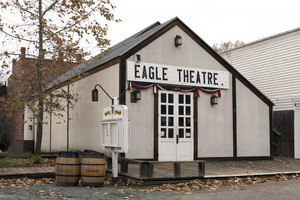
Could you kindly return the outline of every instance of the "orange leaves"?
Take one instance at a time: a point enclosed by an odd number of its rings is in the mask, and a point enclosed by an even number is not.
[[[284,175],[274,175],[276,176],[260,177],[255,177],[237,178],[233,178],[218,180],[217,179],[199,180],[200,179],[174,184],[165,184],[151,188],[145,189],[141,189],[138,191],[143,191],[149,193],[158,191],[163,192],[178,191],[185,194],[191,194],[195,191],[201,190],[214,191],[218,189],[222,186],[228,186],[232,188],[243,188],[250,184],[256,184],[274,181],[284,181],[292,179],[300,179],[300,175],[290,175],[292,176]]]
[[[0,0],[0,5],[1,9],[7,9],[7,8],[9,5],[8,1],[5,2],[1,1]]]
[[[11,187],[17,188],[22,187],[27,187],[33,185],[37,185],[50,184],[54,183],[54,179],[50,178],[35,179],[31,179],[26,177],[26,178],[17,178],[9,179],[0,179],[0,188]],[[26,188],[26,190],[30,190],[30,188]]]
[[[9,1],[9,3],[0,2],[0,8],[10,10],[14,17],[20,19],[18,24],[7,22],[0,24],[1,31],[9,38],[13,38],[16,43],[21,40],[27,42],[28,52],[15,64],[14,71],[15,78],[13,86],[16,90],[12,92],[8,99],[11,104],[6,108],[22,106],[20,103],[26,103],[35,104],[38,99],[45,105],[44,110],[51,112],[54,109],[64,111],[65,104],[59,102],[47,100],[49,93],[46,91],[47,85],[70,69],[71,67],[64,67],[63,64],[70,65],[66,61],[75,62],[78,54],[83,57],[91,53],[86,41],[93,43],[95,39],[97,43],[98,52],[103,52],[109,45],[109,40],[106,38],[108,27],[104,24],[108,21],[116,21],[112,12],[114,7],[109,0],[96,1],[94,0],[72,0],[50,1],[39,1],[44,6],[38,6],[37,1]],[[64,98],[73,106],[72,102],[76,102],[78,98],[76,94],[72,95],[62,92],[61,96],[56,96]],[[31,111],[36,115],[42,115],[43,111],[43,106],[30,106]],[[52,56],[54,67],[47,64],[47,56]],[[64,51],[64,57],[57,56],[59,51]],[[44,49],[48,50],[44,55]],[[79,63],[73,63],[73,67]],[[8,56],[7,50],[4,54]],[[56,68],[59,73],[56,73]]]

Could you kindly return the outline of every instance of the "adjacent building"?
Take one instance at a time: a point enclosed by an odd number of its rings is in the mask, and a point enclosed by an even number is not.
[[[8,101],[16,101],[15,104],[16,106],[10,108],[11,115],[7,120],[7,129],[6,136],[10,144],[9,152],[19,154],[27,152],[32,152],[34,144],[32,138],[28,139],[24,133],[25,132],[30,129],[32,130],[32,126],[27,125],[27,120],[32,122],[33,120],[32,115],[29,119],[24,119],[24,102],[26,102],[27,98],[34,94],[36,91],[36,82],[35,78],[36,66],[38,62],[37,58],[27,57],[26,54],[26,48],[22,47],[20,50],[20,55],[19,59],[13,59],[12,65],[12,73],[8,80],[7,95]],[[63,62],[63,60],[44,59],[43,64],[46,69],[43,71],[44,75],[44,83],[50,83],[57,78],[77,65],[77,63],[67,62]],[[61,54],[59,58],[63,58],[63,54]],[[19,99],[13,98],[17,95]]]
[[[300,158],[300,81],[299,77],[300,71],[300,28],[299,28],[278,34],[249,43],[241,47],[221,53],[221,56],[234,67],[256,87],[275,103],[273,117],[273,139],[272,143],[274,152],[278,154],[295,158]]]

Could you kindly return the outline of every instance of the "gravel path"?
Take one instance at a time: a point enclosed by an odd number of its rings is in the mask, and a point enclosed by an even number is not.
[[[188,200],[192,199],[197,200],[221,199],[219,200],[262,199],[270,199],[274,200],[291,199],[300,200],[300,175],[294,175],[290,176],[282,175],[279,176],[261,177],[235,178],[219,180],[214,179],[189,181],[175,184],[169,184],[145,186],[123,186],[130,182],[123,182],[118,186],[112,186],[106,185],[103,187],[97,188],[80,186],[68,187],[55,186],[54,179],[30,179],[26,178],[20,179],[0,179],[0,199],[10,200],[18,200],[55,199],[82,200],[80,199],[121,200],[127,199],[138,200]]]
[[[100,188],[92,188],[79,186],[75,187],[59,187],[54,184],[49,184],[45,185],[34,185],[26,187],[20,187],[16,188],[8,187],[0,189],[0,199],[11,200],[21,200],[50,199],[72,199],[76,200],[85,199],[103,199],[108,200],[141,199],[145,200],[149,199],[169,199],[170,196],[170,192],[158,192],[149,193],[142,191],[138,191],[140,188],[133,187],[127,188],[117,186],[117,187],[112,186]],[[174,199],[182,199],[180,198],[171,198]],[[176,194],[173,191],[172,194]],[[179,196],[181,194],[177,192]]]

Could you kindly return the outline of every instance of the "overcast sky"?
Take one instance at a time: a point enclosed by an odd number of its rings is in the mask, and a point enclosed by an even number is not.
[[[116,6],[115,13],[116,17],[122,19],[122,22],[110,25],[109,37],[112,41],[113,45],[132,35],[140,30],[157,21],[163,23],[172,18],[177,16],[199,36],[210,45],[224,41],[224,42],[229,40],[234,41],[239,40],[248,43],[266,37],[300,27],[300,0],[110,0]]]
[[[177,16],[199,36],[207,43],[211,46],[215,43],[240,40],[246,43],[276,34],[294,29],[300,27],[300,0],[182,0],[110,0],[117,7],[114,11],[116,18],[120,18],[123,22],[117,23],[109,24],[109,30],[108,37],[111,41],[111,45],[114,45],[157,21],[163,23]],[[100,51],[94,48],[93,44],[88,46],[94,56]],[[18,51],[23,44],[18,44],[15,49]]]

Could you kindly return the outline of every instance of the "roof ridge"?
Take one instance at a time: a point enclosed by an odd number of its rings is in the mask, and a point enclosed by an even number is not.
[[[220,54],[224,54],[224,53],[228,52],[241,48],[256,44],[261,42],[273,39],[279,37],[289,34],[299,31],[300,31],[300,27],[292,29],[290,29],[290,30],[278,33],[268,36],[255,40],[252,41],[244,44],[244,45],[234,48],[230,49],[220,53]]]

